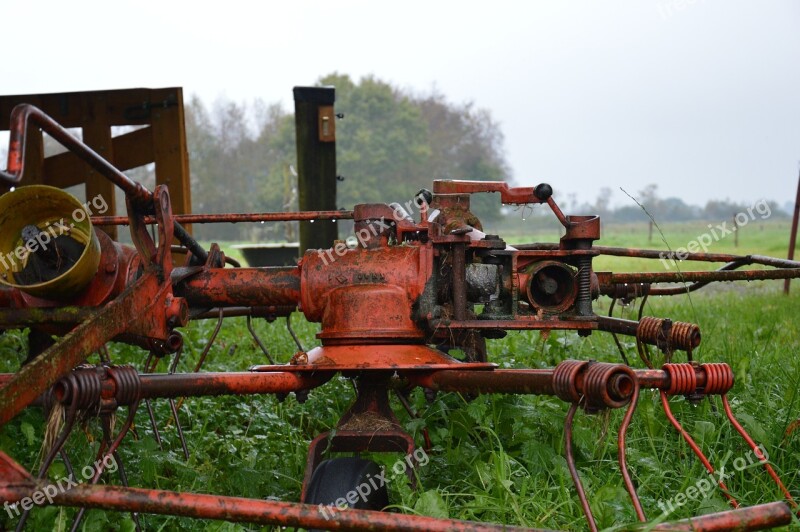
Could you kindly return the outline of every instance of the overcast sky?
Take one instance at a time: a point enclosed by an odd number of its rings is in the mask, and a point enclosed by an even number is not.
[[[417,92],[437,88],[452,102],[472,102],[491,111],[501,125],[513,178],[520,184],[551,183],[562,198],[575,192],[581,200],[593,202],[602,187],[611,187],[615,206],[629,201],[618,187],[634,193],[649,183],[658,183],[660,193],[700,205],[713,198],[752,202],[762,197],[787,202],[795,196],[800,155],[800,2],[789,0],[692,0],[534,1],[432,1],[376,2],[360,1],[226,2],[32,0],[7,2],[1,8],[6,55],[0,93],[9,94],[145,87],[183,86],[186,95],[197,94],[208,103],[222,97],[240,101],[258,98],[292,107],[292,86],[312,84],[322,75],[336,71],[358,78],[370,74]]]

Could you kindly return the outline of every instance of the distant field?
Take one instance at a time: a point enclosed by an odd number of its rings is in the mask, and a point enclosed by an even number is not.
[[[421,444],[422,428],[429,428],[432,444],[430,464],[419,470],[420,490],[412,491],[400,476],[391,481],[391,496],[397,510],[428,515],[567,530],[585,530],[585,524],[563,456],[563,421],[568,406],[550,397],[489,395],[470,400],[454,394],[440,394],[430,403],[418,389],[410,398],[422,419],[412,419],[395,404],[398,417]],[[291,396],[281,403],[273,397],[187,399],[180,413],[192,457],[185,463],[165,401],[155,404],[165,449],[157,449],[144,410],[137,417],[138,440],[128,437],[122,451],[131,485],[272,499],[298,500],[308,441],[318,433],[333,427],[354,396],[350,383],[340,378],[313,392],[304,405]],[[788,298],[780,293],[782,281],[737,284],[738,289],[702,291],[674,298],[649,298],[644,314],[699,323],[704,341],[694,355],[702,361],[725,361],[732,366],[738,381],[730,396],[736,415],[758,442],[763,443],[774,466],[796,497],[800,496],[800,430],[791,430],[800,415],[800,340],[797,318],[800,307],[800,281]],[[648,518],[656,519],[661,512],[659,504],[674,498],[705,477],[704,470],[665,418],[656,394],[644,392],[628,437],[628,461]],[[576,417],[575,439],[578,467],[601,528],[636,521],[616,464],[616,432],[622,412],[606,415]],[[567,358],[621,361],[610,336],[598,332],[584,339],[571,332],[554,332],[546,338],[534,332],[511,332],[505,339],[490,341],[490,359],[504,367],[550,367]],[[696,407],[677,397],[672,400],[674,412],[717,465],[731,465],[748,450],[720,413],[719,401],[704,401]],[[209,355],[205,370],[241,370],[265,360],[239,318],[227,322]],[[738,249],[731,234],[709,247],[709,252],[769,254],[785,258],[789,223],[752,223],[741,230]],[[31,409],[0,430],[0,448],[33,468],[41,444],[43,421],[41,412]],[[727,486],[742,503],[750,505],[782,499],[768,477],[759,468],[748,468],[731,476]],[[649,243],[645,226],[604,226],[601,245],[665,248],[657,231]],[[255,527],[144,515],[146,530],[259,530]],[[284,363],[297,350],[282,321],[270,324],[258,319],[256,329],[275,357]],[[185,353],[179,371],[190,371],[216,323],[202,320],[187,327]],[[23,338],[17,333],[0,335],[0,370],[15,371],[23,356]],[[28,530],[63,530],[70,522],[73,510],[36,509]],[[668,516],[675,519],[728,508],[718,489],[706,499],[690,500]],[[668,224],[662,227],[671,249],[684,246],[708,230],[706,224]],[[131,529],[131,519],[124,514],[89,511],[83,530]],[[596,269],[638,271],[663,269],[661,262],[605,258],[597,260]],[[69,452],[76,464],[89,464],[98,447],[79,430],[70,441]],[[307,350],[319,343],[314,337],[319,328],[296,314],[292,322]],[[125,346],[114,348],[114,360],[143,364],[144,352]],[[513,242],[556,241],[552,231],[516,237]],[[635,366],[640,367],[632,340],[623,338],[623,345]],[[608,298],[595,302],[596,313],[608,313]],[[617,315],[633,318],[637,309],[633,306],[617,310]],[[52,470],[54,479],[66,474],[60,462]],[[397,456],[376,457],[391,466]],[[2,511],[0,524],[13,525]]]

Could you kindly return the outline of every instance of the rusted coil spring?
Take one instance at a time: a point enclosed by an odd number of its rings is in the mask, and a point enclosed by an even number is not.
[[[698,346],[702,340],[699,326],[695,324],[645,316],[640,319],[636,332],[636,336],[639,341],[656,346],[663,351],[671,351],[677,349],[685,351],[690,351]]]
[[[141,382],[137,370],[131,366],[118,366],[90,367],[82,366],[77,368],[69,375],[61,379],[54,385],[53,392],[56,400],[64,405],[74,406],[82,410],[86,410],[99,407],[103,401],[104,381],[110,379],[113,383],[113,397],[108,397],[115,402],[114,406],[128,406],[137,402],[140,396]]]
[[[557,365],[553,375],[553,386],[556,396],[567,402],[578,403],[583,397],[586,410],[598,410],[606,408],[619,408],[629,403],[632,396],[634,384],[631,371],[624,365],[586,361],[567,360]]]
[[[696,369],[694,365],[689,363],[680,364],[664,364],[662,368],[668,375],[670,379],[669,388],[665,391],[669,395],[688,395],[698,393],[708,395],[718,395],[725,394],[734,386],[734,375],[730,365],[723,363],[706,363],[699,366],[705,374],[706,379],[704,386],[698,386]]]

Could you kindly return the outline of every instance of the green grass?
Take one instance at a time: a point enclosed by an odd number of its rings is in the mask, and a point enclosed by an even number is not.
[[[585,530],[585,523],[563,455],[563,421],[568,405],[549,397],[485,395],[469,400],[456,394],[439,394],[429,403],[418,389],[410,398],[421,419],[412,419],[399,407],[394,409],[408,431],[422,444],[422,429],[428,427],[433,446],[428,465],[419,469],[420,490],[411,490],[401,476],[393,478],[390,488],[393,502],[400,511],[443,517],[570,530]],[[188,398],[180,413],[192,458],[185,463],[166,401],[154,402],[165,449],[157,449],[144,409],[137,414],[137,439],[129,435],[121,451],[130,481],[135,486],[280,500],[298,500],[309,441],[319,432],[331,429],[354,396],[351,384],[339,377],[311,393],[308,401],[300,405],[292,395],[282,402],[271,396]],[[771,462],[797,498],[800,494],[800,431],[786,432],[800,416],[800,338],[797,332],[800,283],[788,298],[780,293],[782,282],[740,284],[674,298],[649,298],[645,314],[699,323],[704,341],[695,354],[698,360],[728,362],[738,379],[730,397],[735,414],[757,441],[764,444]],[[653,520],[660,514],[658,503],[675,497],[706,476],[703,468],[665,418],[656,393],[644,391],[628,436],[628,462],[646,513]],[[594,416],[576,415],[575,444],[578,467],[600,527],[613,527],[636,519],[617,467],[616,433],[623,413],[618,411]],[[553,332],[547,337],[524,330],[490,342],[490,359],[504,367],[550,367],[568,358],[620,361],[613,339],[600,332],[583,339],[573,332]],[[746,456],[747,447],[724,418],[718,399],[694,405],[675,397],[672,410],[707,453],[712,463],[732,468],[735,459]],[[206,371],[240,370],[265,361],[240,318],[227,321],[207,360]],[[0,449],[34,470],[44,423],[40,411],[31,408],[0,430]],[[784,255],[778,247],[788,232],[766,223],[762,233],[755,224],[741,232],[739,249],[726,239],[715,243],[708,251]],[[762,469],[750,467],[727,480],[732,493],[747,506],[781,499],[781,495]],[[257,527],[147,515],[141,517],[147,530],[249,530]],[[275,357],[284,363],[297,350],[281,319],[273,324],[258,319],[255,327]],[[216,323],[204,320],[187,327],[182,371],[190,371]],[[46,508],[34,510],[29,530],[60,529],[70,524],[73,509]],[[24,354],[23,336],[10,332],[0,337],[0,364],[3,371],[15,371]],[[84,530],[131,529],[129,515],[90,510],[84,522]],[[716,489],[706,500],[690,501],[669,516],[676,519],[729,508]],[[645,234],[605,229],[601,244],[664,248],[656,239],[649,245]],[[75,431],[67,449],[76,465],[92,463],[98,442],[88,442],[84,431]],[[698,227],[665,227],[665,234],[673,250],[699,235]],[[292,321],[306,349],[316,346],[318,326],[295,316]],[[115,362],[143,363],[144,353],[122,344],[113,350]],[[596,313],[608,313],[608,298],[595,302]],[[634,319],[636,308],[619,309],[615,314]],[[54,479],[66,474],[59,461],[50,472]],[[632,341],[622,339],[632,362],[636,351]],[[389,467],[399,456],[377,457]],[[625,264],[611,259],[608,268],[622,269]],[[92,421],[88,424],[95,436],[100,432]]]

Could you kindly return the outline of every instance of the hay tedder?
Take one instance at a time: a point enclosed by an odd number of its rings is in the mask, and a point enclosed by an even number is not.
[[[675,253],[594,246],[601,234],[598,216],[567,216],[558,208],[548,184],[515,188],[499,182],[436,181],[414,199],[415,217],[402,204],[359,204],[351,211],[198,215],[173,215],[168,189],[161,184],[151,192],[122,173],[37,108],[23,104],[13,111],[8,168],[0,177],[13,185],[22,179],[27,130],[40,128],[125,192],[127,217],[90,217],[79,201],[61,190],[41,185],[22,186],[0,197],[0,329],[30,329],[30,354],[17,373],[0,375],[0,425],[6,424],[27,408],[59,409],[60,428],[51,438],[37,472],[31,472],[0,451],[0,502],[34,501],[19,515],[18,528],[23,528],[32,504],[80,507],[73,521],[76,530],[86,509],[101,508],[138,515],[147,513],[317,529],[459,530],[508,529],[512,527],[386,512],[386,489],[375,489],[367,496],[339,503],[370,475],[379,474],[377,464],[354,456],[324,460],[325,453],[403,453],[413,483],[417,443],[398,421],[389,403],[390,392],[401,397],[414,387],[443,392],[553,395],[570,404],[565,423],[566,458],[589,529],[597,528],[573,458],[572,423],[578,409],[591,414],[610,409],[627,409],[618,432],[618,466],[638,519],[645,523],[657,510],[643,507],[626,462],[626,435],[642,389],[658,390],[668,419],[711,474],[715,468],[670,410],[669,397],[679,395],[694,401],[720,395],[723,412],[785,495],[786,500],[741,509],[722,481],[718,485],[733,507],[728,511],[652,526],[656,529],[707,530],[753,530],[790,524],[799,508],[755,442],[736,419],[726,396],[735,379],[728,364],[693,361],[692,352],[702,340],[698,325],[640,315],[637,321],[595,314],[592,302],[602,294],[616,301],[685,293],[714,281],[800,278],[800,262],[758,256],[688,253],[683,260],[726,263],[719,270],[616,274],[593,271],[593,258],[602,255],[673,259]],[[155,438],[159,437],[150,402],[169,399],[177,422],[175,399],[194,396],[267,394],[304,396],[339,374],[353,380],[357,397],[334,429],[311,440],[300,503],[129,487],[117,452],[139,413],[149,414]],[[192,372],[176,372],[183,342],[180,330],[192,319],[214,319],[288,316],[298,310],[321,327],[319,348],[297,352],[288,364],[257,365],[237,372],[201,372],[206,349]],[[307,251],[296,266],[243,268],[214,245],[204,250],[183,227],[187,224],[256,221],[328,220],[352,219],[358,244]],[[510,330],[573,330],[584,336],[599,331],[633,337],[646,369],[587,360],[567,360],[549,369],[501,369],[486,358],[486,339],[501,338]],[[564,228],[560,243],[510,246],[498,236],[484,233],[480,222],[470,211],[471,194],[494,193],[507,205],[546,204]],[[55,490],[47,472],[57,458],[73,469],[63,445],[80,418],[100,417],[104,431],[98,463],[119,462],[120,486],[101,482],[102,466],[88,482]],[[140,368],[111,364],[104,346],[112,340],[143,348]],[[133,247],[117,243],[92,225],[130,225]],[[159,359],[172,356],[169,373],[153,373]],[[651,350],[660,350],[667,363],[653,368]],[[92,353],[105,353],[101,365],[83,364]],[[183,266],[173,263],[174,252],[187,256]],[[325,505],[349,506],[329,515]],[[686,354],[682,361],[671,359],[678,350]]]

